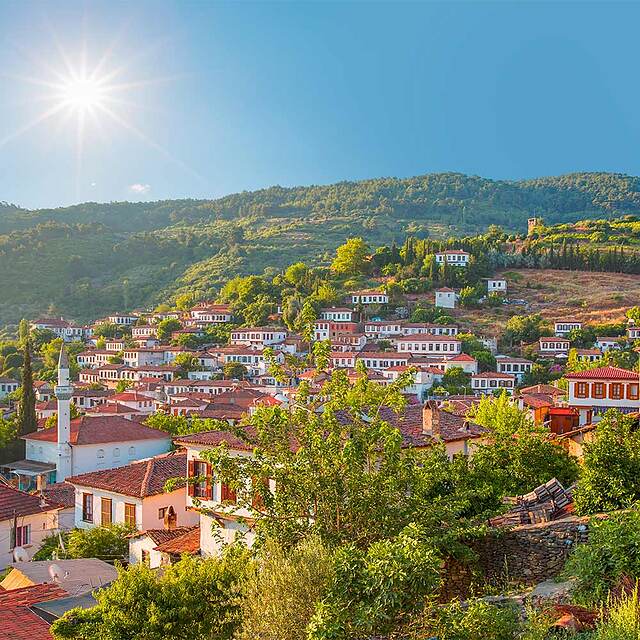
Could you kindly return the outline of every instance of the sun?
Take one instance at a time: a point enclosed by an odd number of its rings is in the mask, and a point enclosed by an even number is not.
[[[77,110],[85,111],[89,111],[95,108],[103,107],[108,100],[109,96],[108,87],[99,81],[91,78],[71,78],[60,86],[60,99],[61,105]]]

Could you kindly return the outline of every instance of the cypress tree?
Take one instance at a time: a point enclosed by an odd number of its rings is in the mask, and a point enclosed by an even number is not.
[[[35,394],[33,386],[33,374],[31,364],[31,342],[29,338],[25,343],[24,350],[24,361],[22,371],[22,389],[19,410],[19,431],[21,435],[35,432],[37,428],[37,421],[35,407]]]

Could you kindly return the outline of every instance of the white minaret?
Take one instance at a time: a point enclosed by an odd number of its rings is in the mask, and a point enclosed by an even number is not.
[[[63,344],[60,353],[58,367],[58,383],[55,387],[54,392],[57,399],[57,451],[58,455],[56,467],[56,482],[64,481],[68,477],[72,475],[72,452],[70,444],[70,403],[73,392],[73,388],[70,384],[68,358]]]

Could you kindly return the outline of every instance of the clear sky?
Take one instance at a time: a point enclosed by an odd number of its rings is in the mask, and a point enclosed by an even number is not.
[[[73,1],[0,0],[0,199],[29,207],[59,206],[76,202],[220,196],[232,192],[274,185],[313,184],[381,176],[407,176],[430,172],[457,171],[506,180],[594,169],[640,174],[640,82],[638,77],[640,2],[585,2],[303,2]]]

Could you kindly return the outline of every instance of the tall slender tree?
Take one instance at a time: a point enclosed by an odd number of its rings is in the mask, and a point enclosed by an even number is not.
[[[22,371],[22,388],[19,409],[19,433],[23,435],[36,431],[37,427],[37,422],[35,406],[35,394],[33,386],[33,375],[31,363],[31,340],[27,339],[24,346],[24,361]]]

